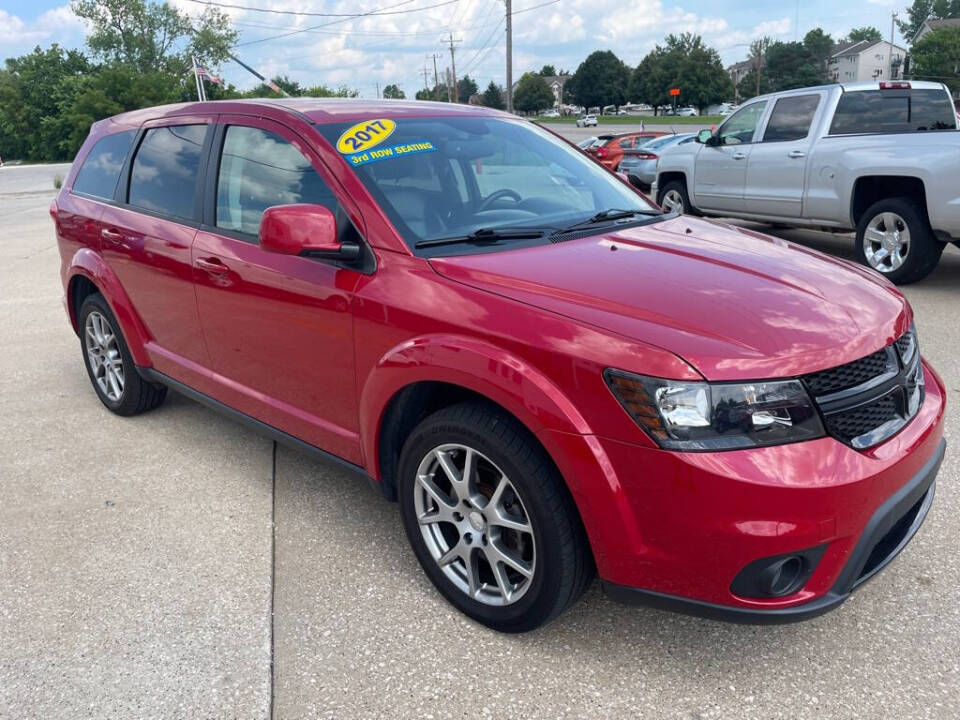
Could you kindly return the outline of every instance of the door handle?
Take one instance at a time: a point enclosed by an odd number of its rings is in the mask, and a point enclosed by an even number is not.
[[[113,244],[121,244],[125,240],[123,233],[118,230],[111,228],[105,228],[101,230],[101,238]]]
[[[229,268],[217,258],[197,258],[194,263],[196,267],[214,275],[225,275],[229,273]]]
[[[803,158],[807,155],[804,151],[798,150],[793,150],[788,153],[788,157],[793,158]]]
[[[735,152],[731,157],[735,160],[742,160],[746,158],[747,157],[745,153],[739,152]]]

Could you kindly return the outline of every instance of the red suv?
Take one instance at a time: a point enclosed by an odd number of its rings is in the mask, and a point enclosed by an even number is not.
[[[581,595],[597,571],[607,592],[617,599],[742,621],[781,622],[824,613],[883,567],[910,540],[927,513],[943,452],[944,387],[920,356],[910,306],[894,287],[869,271],[748,230],[664,212],[564,141],[523,120],[488,109],[404,102],[286,100],[189,104],[131,112],[95,124],[52,208],[61,255],[65,302],[94,390],[107,409],[124,416],[150,409],[172,388],[372,480],[387,498],[396,499],[414,552],[430,580],[460,611],[500,631],[526,631],[554,617]]]

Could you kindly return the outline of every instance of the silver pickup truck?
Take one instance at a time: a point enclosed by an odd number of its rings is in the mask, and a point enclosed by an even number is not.
[[[839,84],[794,90],[753,98],[714,130],[702,130],[694,143],[676,146],[661,154],[651,193],[666,210],[749,219],[787,225],[855,232],[858,259],[900,285],[922,279],[935,268],[946,243],[960,240],[960,135],[957,131],[957,115],[947,87],[933,82],[903,81]]]

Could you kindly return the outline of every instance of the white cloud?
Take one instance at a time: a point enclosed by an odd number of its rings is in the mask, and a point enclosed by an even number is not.
[[[32,21],[25,21],[17,16],[0,9],[0,59],[27,53],[37,45],[46,46],[55,42],[69,48],[81,45],[84,38],[84,23],[73,14],[68,4],[44,12]]]

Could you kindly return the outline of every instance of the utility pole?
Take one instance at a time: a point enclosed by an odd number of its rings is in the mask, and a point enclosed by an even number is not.
[[[376,83],[376,95],[377,99],[380,99],[380,88],[378,80]]]
[[[512,0],[505,0],[506,15],[505,19],[506,27],[506,112],[513,113],[512,50]]]
[[[757,58],[756,79],[756,95],[760,96],[760,85],[762,68],[763,58],[766,46],[765,37],[759,41],[759,50]]]
[[[436,62],[439,56],[435,53],[426,56],[426,57],[433,60],[434,74],[435,83],[434,90],[434,100],[439,102],[439,80],[438,75],[437,66]]]
[[[451,58],[452,80],[452,88],[448,88],[448,98],[451,103],[459,103],[456,73],[455,58],[455,43],[462,42],[459,40],[455,40],[451,32],[448,40]]]
[[[422,73],[424,78],[424,87],[425,91],[429,94],[428,80],[429,70],[425,63]]]
[[[890,80],[895,80],[893,70],[893,50],[895,21],[898,15],[896,11],[891,12],[891,25],[890,38],[889,59],[890,61],[889,66],[890,70],[888,76]]]

